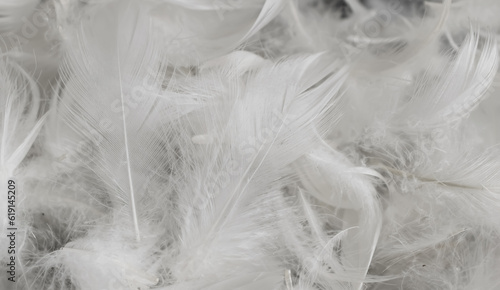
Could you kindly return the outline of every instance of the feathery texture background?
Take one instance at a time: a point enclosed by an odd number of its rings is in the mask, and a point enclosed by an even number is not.
[[[74,289],[107,290],[121,289],[290,290],[349,289],[357,290],[442,289],[500,290],[500,97],[497,71],[500,33],[500,2],[496,0],[65,0],[0,0],[0,139],[1,289]]]

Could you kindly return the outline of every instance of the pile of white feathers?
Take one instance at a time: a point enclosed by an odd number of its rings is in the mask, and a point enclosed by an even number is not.
[[[0,0],[0,182],[1,246],[0,289],[169,290],[309,290],[344,289],[361,290],[436,289],[500,290],[500,100],[498,66],[500,31],[500,0],[52,0]],[[9,225],[15,204],[15,283],[10,280]],[[16,183],[15,203],[7,199],[8,182]]]

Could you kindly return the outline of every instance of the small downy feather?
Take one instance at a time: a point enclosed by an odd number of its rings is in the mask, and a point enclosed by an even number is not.
[[[375,188],[372,182],[371,178],[383,179],[381,175],[371,169],[354,166],[339,152],[325,144],[322,149],[318,149],[306,155],[296,163],[295,167],[299,173],[300,179],[307,193],[311,195],[327,205],[340,210],[339,219],[343,221],[342,230],[346,231],[345,236],[340,239],[342,246],[341,253],[342,267],[333,272],[343,278],[347,282],[351,282],[352,289],[362,289],[378,239],[381,227],[381,212]],[[338,176],[334,180],[329,176]]]
[[[498,58],[497,47],[492,37],[488,36],[484,39],[480,36],[479,32],[471,27],[470,32],[452,61],[444,68],[430,68],[415,84],[410,99],[402,110],[397,114],[392,122],[402,124],[406,121],[411,123],[410,126],[433,128],[440,126],[444,123],[455,123],[468,116],[486,96],[486,92],[491,85],[498,69]],[[436,80],[436,74],[441,78]],[[482,49],[478,50],[481,42]],[[416,122],[416,118],[423,120]]]

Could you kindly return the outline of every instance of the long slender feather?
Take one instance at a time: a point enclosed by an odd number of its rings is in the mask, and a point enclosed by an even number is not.
[[[230,255],[244,255],[235,251],[253,226],[253,220],[244,220],[245,212],[254,207],[256,198],[263,197],[278,189],[288,177],[287,166],[304,153],[309,142],[314,142],[316,136],[311,129],[317,125],[320,132],[324,132],[325,120],[337,117],[333,114],[329,116],[324,114],[330,109],[335,110],[335,94],[339,91],[345,77],[345,69],[341,69],[338,63],[322,63],[323,55],[316,55],[311,57],[286,60],[275,66],[267,65],[256,71],[242,76],[250,86],[240,87],[229,86],[226,95],[220,95],[205,110],[193,114],[193,121],[200,117],[202,121],[191,122],[195,135],[207,134],[211,136],[212,143],[198,145],[204,154],[201,160],[194,165],[194,170],[190,175],[187,183],[197,186],[185,188],[186,192],[181,201],[186,212],[183,222],[177,265],[173,265],[173,274],[180,279],[192,279],[207,270],[207,282],[218,276],[223,276],[227,269],[217,275],[217,269],[223,270],[219,266],[214,269],[206,267],[215,262],[211,256],[219,257],[221,265],[233,263]],[[237,234],[233,232],[234,237],[226,242],[226,254],[219,253],[216,241],[222,241],[238,223],[240,228]],[[300,67],[291,77],[282,77],[292,64]],[[195,263],[201,258],[200,254],[209,259],[201,265]],[[306,107],[308,115],[298,115],[298,109]],[[192,210],[191,204],[197,199],[202,202]],[[239,140],[249,140],[236,146],[229,146]],[[214,119],[216,113],[220,118]]]
[[[122,284],[151,285],[157,284],[157,278],[141,267],[151,267],[155,260],[148,253],[157,240],[149,238],[151,229],[145,222],[151,209],[143,206],[143,197],[148,194],[148,185],[158,177],[152,173],[164,166],[159,159],[161,146],[153,133],[161,123],[157,123],[159,111],[154,108],[158,105],[162,83],[157,81],[165,59],[153,35],[147,10],[134,10],[139,7],[132,1],[122,3],[110,3],[104,11],[91,15],[92,20],[75,27],[76,31],[61,74],[64,87],[57,113],[60,122],[65,122],[73,132],[70,137],[77,134],[87,150],[82,150],[77,158],[89,158],[88,167],[103,186],[98,198],[110,201],[107,217],[110,225],[92,228],[87,235],[69,243],[61,250],[53,254],[50,260],[60,268],[62,277],[71,276],[75,283],[85,288],[92,287],[104,279],[111,281],[125,279]],[[112,257],[117,245],[121,243],[131,248],[130,256],[124,259]],[[92,281],[86,281],[77,270],[82,265],[95,268],[98,272],[92,272]],[[99,271],[106,271],[112,265],[121,265],[123,272],[110,272],[102,277]],[[103,258],[94,265],[87,259],[88,255]],[[100,25],[108,25],[111,29],[107,31],[100,31]],[[149,243],[150,247],[137,247]],[[72,145],[71,141],[61,143]],[[138,260],[133,257],[145,257]]]

